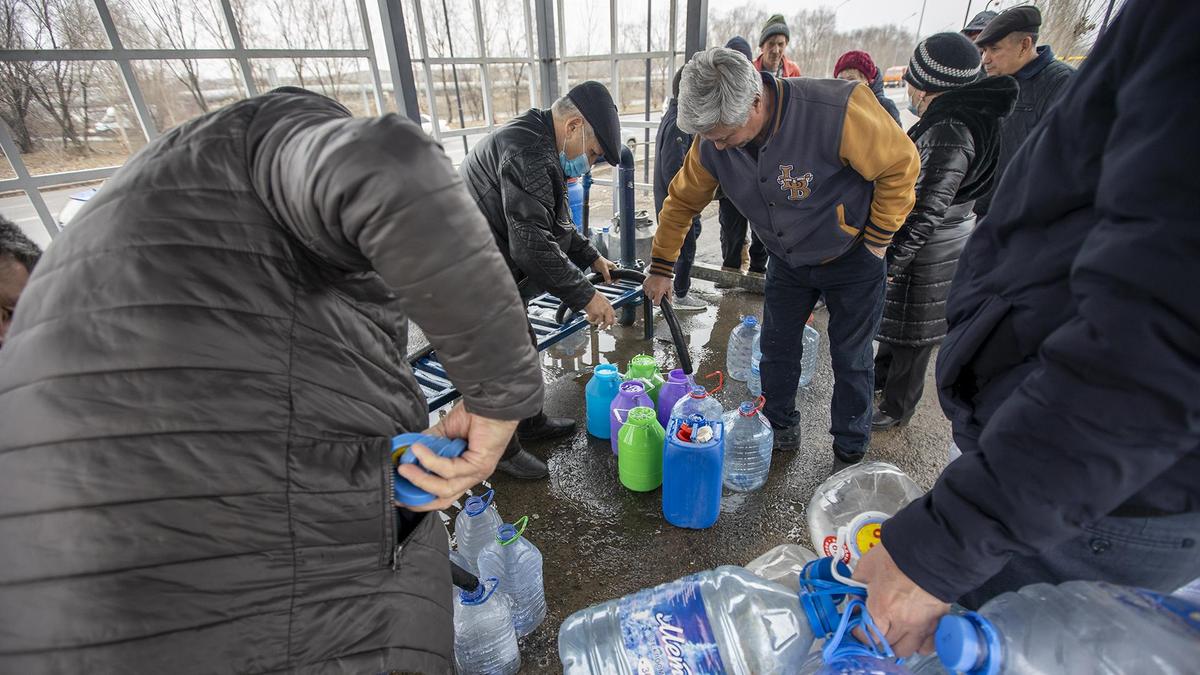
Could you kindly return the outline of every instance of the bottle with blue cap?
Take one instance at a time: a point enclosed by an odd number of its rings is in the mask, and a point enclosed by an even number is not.
[[[498,527],[503,524],[501,517],[493,503],[494,490],[490,490],[481,496],[473,496],[467,499],[464,507],[455,518],[454,533],[458,551],[469,564],[468,570],[474,574],[479,574],[478,557],[483,548],[495,538]]]
[[[747,388],[752,397],[758,397],[762,395],[761,364],[761,360],[762,356],[760,343],[761,335],[757,335],[752,343],[751,350],[751,360],[749,372],[747,379]]]
[[[854,598],[866,598],[864,589],[841,585],[832,577],[833,560],[826,558],[809,563],[800,573],[802,588],[800,595],[782,585],[767,581],[740,567],[722,566],[581,610],[568,617],[560,627],[558,641],[561,664],[566,675],[587,675],[601,671],[606,675],[641,675],[645,673],[794,673],[804,663],[815,640],[835,635],[840,628],[843,634],[862,624],[841,610]],[[849,568],[838,563],[840,575],[849,576]]]
[[[773,430],[760,411],[762,403],[757,404],[749,401],[742,402],[739,409],[727,413],[723,419],[726,431],[723,484],[726,488],[740,492],[747,492],[759,489],[766,481],[769,473],[773,448]]]
[[[750,374],[752,345],[760,334],[760,326],[755,316],[745,316],[739,324],[731,331],[727,347],[726,364],[726,376],[738,381],[747,381]]]
[[[496,578],[482,579],[475,589],[460,591],[458,599],[454,604],[455,640],[454,638],[456,668],[459,675],[513,675],[520,670],[521,662],[517,639],[513,626],[509,597],[503,592],[496,592],[501,586]]]
[[[721,405],[702,385],[694,385],[687,396],[679,399],[672,408],[669,419],[687,419],[697,414],[706,419],[714,420],[721,419],[724,410]]]
[[[945,669],[970,675],[1031,675],[1045,673],[1086,673],[1090,675],[1118,675],[1124,673],[1194,673],[1200,671],[1200,606],[1178,597],[1103,582],[1073,581],[1059,585],[1037,584],[995,597],[975,612],[945,616],[940,621],[934,638],[938,656]]]
[[[543,579],[543,558],[538,548],[522,536],[529,522],[527,515],[514,523],[501,525],[497,530],[495,538],[483,548],[478,557],[479,576],[498,578],[512,601],[512,619],[514,628],[518,637],[524,637],[537,628],[545,618],[546,612]]]

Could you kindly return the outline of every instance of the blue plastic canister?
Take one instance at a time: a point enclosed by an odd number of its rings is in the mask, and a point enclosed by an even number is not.
[[[392,438],[392,459],[394,465],[413,463],[421,466],[411,448],[413,444],[420,443],[440,456],[449,458],[458,457],[466,449],[466,441],[462,439],[450,439],[418,433],[405,433]],[[394,493],[396,500],[402,504],[410,506],[418,506],[434,501],[435,496],[419,488],[398,474],[394,474]]]
[[[578,178],[568,178],[566,181],[570,213],[576,230],[582,232],[584,188]]]
[[[711,527],[718,520],[722,490],[722,471],[724,459],[724,429],[721,419],[708,420],[699,415],[693,415],[689,419],[675,418],[671,420],[664,451],[662,498],[662,508],[665,519],[677,527],[699,529]],[[686,438],[691,431],[704,424],[712,429],[712,437],[702,442],[693,442],[680,437],[682,429]]]

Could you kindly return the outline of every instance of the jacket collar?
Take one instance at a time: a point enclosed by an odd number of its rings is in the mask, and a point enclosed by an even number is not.
[[[790,85],[785,78],[778,78],[771,74],[760,70],[764,90],[769,87],[773,90],[775,97],[775,103],[770,122],[770,131],[763,145],[768,144],[780,127],[788,104]]]
[[[1053,52],[1049,45],[1037,46],[1037,57],[1032,61],[1020,69],[1015,75],[1016,79],[1021,80],[1029,80],[1035,77],[1051,63],[1055,60]]]

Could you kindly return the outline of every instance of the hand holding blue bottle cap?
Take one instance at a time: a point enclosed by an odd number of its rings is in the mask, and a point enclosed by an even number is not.
[[[405,433],[392,438],[392,458],[394,466],[402,464],[415,464],[420,467],[420,463],[410,447],[418,443],[428,448],[441,457],[452,458],[460,456],[466,450],[466,441],[462,439],[451,439],[419,433]],[[419,506],[433,502],[437,498],[430,493],[416,486],[410,481],[397,473],[394,477],[394,494],[396,501],[407,506]]]

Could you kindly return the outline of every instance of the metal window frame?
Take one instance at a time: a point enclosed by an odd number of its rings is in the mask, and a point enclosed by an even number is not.
[[[648,19],[653,17],[653,2],[669,2],[668,51],[618,52],[618,11],[621,0],[608,0],[610,37],[608,53],[565,56],[565,0],[521,0],[527,47],[525,55],[490,56],[484,33],[483,0],[470,0],[479,52],[477,57],[430,57],[421,0],[411,0],[412,13],[406,12],[402,0],[378,0],[379,18],[385,43],[384,48],[397,109],[419,123],[420,115],[415,71],[423,71],[425,92],[429,107],[432,135],[439,141],[450,138],[465,137],[490,133],[495,129],[490,65],[526,64],[532,69],[528,83],[530,100],[548,108],[567,87],[567,63],[609,62],[609,85],[615,102],[620,106],[620,64],[627,61],[643,61],[649,67],[655,59],[669,59],[672,74],[680,60],[705,47],[708,0],[647,0]],[[366,46],[360,49],[247,49],[230,0],[218,0],[233,47],[229,49],[126,49],[121,41],[106,0],[93,0],[111,48],[101,49],[0,51],[0,59],[31,61],[97,60],[115,63],[147,142],[160,135],[131,65],[136,60],[225,59],[237,62],[247,95],[258,95],[251,59],[340,58],[366,59],[370,67],[377,110],[385,110],[385,94],[366,0],[353,0]],[[473,65],[481,68],[485,124],[463,129],[443,129],[433,88],[433,66]],[[0,190],[25,192],[52,238],[60,231],[41,194],[41,189],[106,179],[120,167],[107,167],[34,176],[25,165],[7,125],[0,121],[0,144],[17,177],[0,181]],[[648,81],[643,120],[621,120],[622,130],[642,130],[645,139],[658,123],[649,119],[653,103],[649,99],[651,87]],[[416,59],[406,30],[409,19],[416,22]],[[646,177],[655,156],[650,143],[645,142]],[[678,23],[685,20],[684,51],[680,52]],[[634,184],[636,188],[648,191],[652,187],[648,181]],[[596,179],[598,185],[612,185],[612,179]],[[648,20],[646,39],[652,39]],[[687,3],[682,13],[678,4]]]
[[[0,59],[12,61],[98,61],[115,63],[147,143],[155,140],[160,133],[143,95],[132,65],[134,61],[155,61],[183,59],[223,59],[237,61],[245,90],[250,97],[258,94],[253,76],[250,59],[294,58],[344,58],[367,59],[372,74],[377,110],[384,111],[382,85],[364,0],[353,0],[366,46],[361,49],[298,50],[284,49],[245,49],[241,31],[229,0],[219,0],[233,49],[125,49],[106,0],[92,0],[109,44],[109,49],[41,50],[0,50]],[[6,123],[0,120],[0,145],[17,178],[0,180],[0,192],[20,191],[30,200],[52,239],[60,233],[56,218],[51,214],[42,193],[42,189],[107,179],[121,167],[115,166],[39,175],[34,175],[29,171]]]

